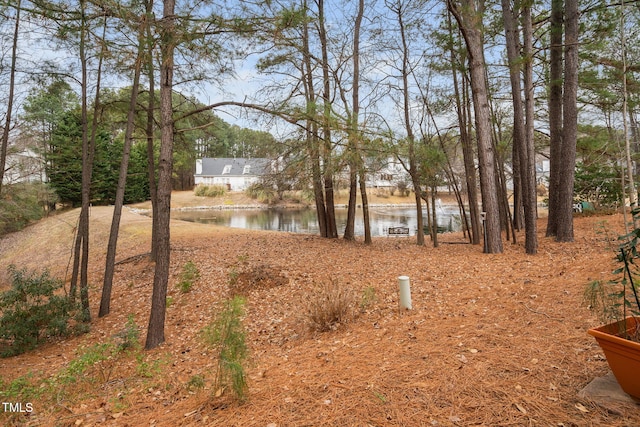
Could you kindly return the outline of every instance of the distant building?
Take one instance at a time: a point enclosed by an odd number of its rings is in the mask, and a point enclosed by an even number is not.
[[[226,187],[230,191],[242,191],[260,180],[272,171],[272,161],[264,158],[253,158],[249,159],[241,158],[203,158],[196,160],[196,171],[194,178],[195,185],[221,185]]]
[[[3,184],[13,184],[21,182],[46,182],[47,178],[42,157],[30,149],[25,148],[20,151],[14,146],[7,154]]]
[[[376,162],[371,160],[367,161],[368,174],[367,175],[367,186],[375,188],[394,188],[403,183],[411,183],[411,178],[409,174],[398,159],[394,157],[389,157],[380,163],[380,161]]]

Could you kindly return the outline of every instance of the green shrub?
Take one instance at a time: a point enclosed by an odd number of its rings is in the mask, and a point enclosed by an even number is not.
[[[225,300],[220,311],[214,320],[204,331],[205,341],[218,350],[218,365],[215,388],[216,394],[221,393],[224,388],[229,387],[240,401],[245,399],[248,387],[246,379],[245,368],[248,352],[245,336],[245,332],[242,322],[245,300],[238,295],[229,300]]]
[[[185,386],[188,391],[193,391],[199,389],[203,389],[205,385],[205,379],[203,375],[197,374],[192,376],[186,384]]]
[[[57,292],[63,287],[63,282],[58,279],[52,278],[47,270],[40,273],[34,271],[29,273],[26,269],[17,269],[12,264],[8,269],[12,280],[12,287],[0,295],[0,355],[4,357],[23,353],[35,347],[44,339],[55,336],[64,336],[70,333],[69,322],[76,307],[68,297]]]
[[[615,166],[603,164],[592,164],[578,163],[576,167],[574,191],[575,195],[578,199],[593,203],[596,209],[618,207],[622,198],[622,186],[620,180],[620,170]]]
[[[1,376],[0,379],[0,401],[30,401],[38,399],[44,391],[44,387],[40,387],[35,383],[32,371],[27,374],[19,377],[7,383]]]
[[[139,337],[140,333],[139,328],[135,322],[133,315],[129,315],[126,323],[123,329],[115,335],[116,343],[118,352],[126,350],[136,350],[140,348]]]
[[[197,267],[192,261],[188,261],[183,267],[182,271],[180,275],[180,280],[177,285],[177,286],[182,293],[186,293],[190,291],[195,281],[201,276]]]
[[[194,192],[195,196],[208,197],[219,197],[225,195],[227,191],[226,187],[221,185],[210,185],[212,186],[200,184],[195,187]]]
[[[47,184],[37,183],[29,184],[23,183],[3,186],[2,196],[0,198],[0,235],[20,230],[26,226],[32,221],[36,221],[42,218],[48,208],[56,202],[56,198],[55,194]]]
[[[136,373],[142,378],[153,378],[157,374],[161,373],[161,360],[155,359],[157,360],[148,361],[146,355],[142,353],[136,355],[137,364],[136,365]]]
[[[69,362],[68,366],[58,375],[58,380],[63,384],[68,384],[75,383],[82,379],[89,370],[95,370],[94,375],[103,383],[109,381],[112,372],[116,364],[115,357],[119,351],[118,346],[111,342],[96,343],[91,346],[83,348],[80,355]],[[90,378],[95,379],[92,375]]]
[[[56,378],[62,386],[82,381],[106,383],[110,380],[113,373],[117,371],[121,363],[121,356],[135,354],[139,363],[142,356],[140,352],[141,348],[139,341],[139,328],[135,322],[133,315],[129,315],[125,326],[107,341],[80,348],[78,356],[70,361],[66,367],[58,374]],[[140,376],[148,377],[140,373],[140,365],[135,368]]]

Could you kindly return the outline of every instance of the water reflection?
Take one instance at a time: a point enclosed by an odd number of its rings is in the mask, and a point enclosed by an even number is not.
[[[174,219],[204,223],[237,228],[318,234],[319,230],[315,209],[278,209],[256,210],[213,210],[181,211],[171,213]],[[369,209],[372,236],[385,236],[389,227],[403,226],[409,227],[411,235],[415,235],[417,228],[417,216],[414,207],[374,207]],[[456,207],[441,206],[438,210],[438,232],[461,231],[461,226],[460,216]],[[344,231],[347,215],[347,209],[336,209],[336,222],[341,235]],[[355,235],[364,235],[364,228],[361,209],[357,209],[355,228]],[[423,223],[427,223],[426,216]]]

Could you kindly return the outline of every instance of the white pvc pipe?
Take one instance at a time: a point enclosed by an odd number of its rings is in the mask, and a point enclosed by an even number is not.
[[[403,309],[411,310],[412,306],[410,286],[410,280],[408,276],[399,276],[398,279],[399,288],[399,292],[400,308]]]

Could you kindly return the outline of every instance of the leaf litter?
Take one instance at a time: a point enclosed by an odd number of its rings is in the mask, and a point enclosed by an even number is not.
[[[539,220],[539,255],[525,255],[520,232],[518,245],[506,245],[504,254],[486,255],[477,246],[443,244],[438,248],[416,246],[412,238],[376,238],[372,246],[304,235],[236,230],[175,221],[172,226],[172,259],[168,296],[173,300],[167,310],[166,343],[145,355],[148,360],[164,360],[150,379],[134,379],[135,360],[122,363],[111,376],[122,379],[123,405],[117,406],[103,385],[69,403],[74,419],[59,406],[38,409],[31,422],[40,426],[82,421],[82,425],[320,426],[523,425],[640,425],[640,412],[636,406],[615,415],[578,396],[578,392],[593,379],[609,372],[598,346],[585,331],[598,323],[582,301],[582,291],[587,281],[607,278],[614,266],[610,245],[595,231],[602,218],[575,218],[576,243],[558,243],[544,237],[544,220]],[[28,354],[0,361],[4,381],[28,374],[50,376],[75,357],[79,348],[115,335],[131,314],[144,333],[151,296],[153,263],[138,254],[148,251],[150,221],[125,211],[118,260],[133,259],[117,265],[111,315],[95,320],[89,334],[42,347]],[[213,389],[214,352],[204,346],[199,332],[211,321],[216,304],[236,292],[247,297],[245,324],[251,356],[248,401],[236,403],[222,389]],[[356,294],[352,317],[325,333],[309,329],[308,302],[318,285],[332,280]],[[93,245],[91,302],[93,313],[97,312],[110,209],[98,207],[92,209]],[[397,276],[411,277],[413,311],[398,311]],[[175,288],[183,266],[191,260],[201,273],[187,294]],[[11,252],[23,257],[15,236],[0,240],[0,245],[12,248],[0,261],[11,261]],[[623,228],[621,214],[604,218],[616,234]],[[30,240],[30,253],[48,251],[46,239]],[[204,388],[195,391],[186,385],[195,375],[205,378]],[[366,292],[371,297],[365,310],[359,309],[359,300]],[[48,228],[37,224],[23,233],[42,233]],[[52,268],[61,270],[62,257],[51,257]],[[462,235],[443,235],[442,240],[462,240]],[[32,261],[47,266],[47,260]]]

